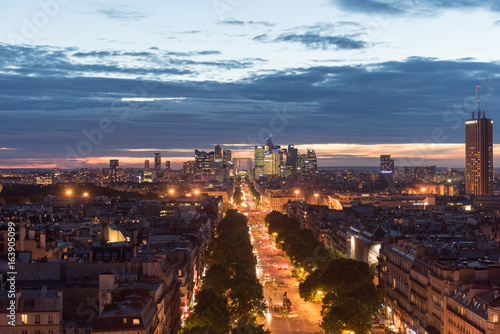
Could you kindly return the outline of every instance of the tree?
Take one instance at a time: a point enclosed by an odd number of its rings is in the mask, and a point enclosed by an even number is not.
[[[238,207],[242,202],[243,198],[243,194],[239,186],[237,186],[233,194],[233,201]]]
[[[190,315],[185,324],[185,328],[196,331],[190,333],[197,333],[196,330],[203,328],[212,328],[218,333],[227,333],[229,330],[230,312],[229,311],[227,298],[218,294],[218,293],[213,290],[203,289],[197,294],[197,303],[192,314]]]
[[[371,314],[364,303],[357,299],[353,298],[347,298],[330,307],[325,310],[323,319],[321,326],[325,333],[334,334],[342,334],[343,331],[351,331],[357,334],[366,334],[370,332],[371,326]]]
[[[209,267],[203,280],[203,289],[210,289],[222,295],[227,291],[231,280],[231,275],[228,269],[224,266],[220,264],[214,264]]]
[[[237,327],[236,327],[231,330],[231,334],[271,334],[270,330],[265,330],[263,325],[258,325],[254,322],[246,322],[243,318],[238,321]]]

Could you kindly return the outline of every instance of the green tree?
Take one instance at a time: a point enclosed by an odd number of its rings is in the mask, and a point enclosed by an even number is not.
[[[230,315],[227,298],[218,294],[218,293],[212,290],[203,289],[199,291],[197,298],[197,303],[192,313],[187,320],[185,324],[186,330],[195,330],[207,327],[214,329],[218,333],[227,333],[229,330]]]
[[[231,279],[231,275],[228,269],[224,266],[220,264],[214,264],[209,267],[207,271],[203,280],[203,288],[213,290],[220,294],[224,294],[228,289]]]
[[[233,203],[237,206],[241,205],[243,198],[243,194],[239,186],[237,186],[233,194]]]
[[[259,325],[254,322],[246,322],[244,318],[240,319],[239,320],[237,326],[231,330],[231,334],[270,334],[272,333],[268,330],[264,330],[264,325]]]
[[[359,300],[354,298],[347,298],[330,307],[326,308],[321,326],[325,333],[334,334],[341,334],[344,330],[353,332],[357,334],[366,334],[370,332],[371,326],[371,315],[366,304]]]

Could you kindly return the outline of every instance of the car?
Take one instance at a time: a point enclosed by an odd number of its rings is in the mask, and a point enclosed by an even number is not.
[[[273,267],[275,267],[276,269],[277,265],[276,262],[275,264],[274,262]]]
[[[284,267],[280,266],[279,265],[278,270],[282,270],[283,268]]]

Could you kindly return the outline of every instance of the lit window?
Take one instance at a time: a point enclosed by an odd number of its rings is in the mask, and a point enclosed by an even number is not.
[[[499,321],[499,315],[495,313],[493,313],[492,316],[492,322],[494,323],[498,323]]]
[[[123,318],[122,320],[123,324],[126,324],[127,322],[127,318]]]
[[[21,315],[21,320],[22,324],[27,324],[28,320],[28,316],[26,314],[22,314],[24,315]]]
[[[140,320],[138,319],[133,319],[133,324],[135,325],[139,325],[140,324]]]

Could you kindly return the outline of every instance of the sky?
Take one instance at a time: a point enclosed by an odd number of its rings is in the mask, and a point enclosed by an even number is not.
[[[495,0],[286,0],[210,0],[86,1],[66,0],[0,1],[0,168],[105,167],[111,159],[119,159],[121,167],[142,167],[145,159],[153,160],[157,151],[177,169],[185,161],[194,159],[194,149],[211,150],[218,143],[231,150],[236,158],[252,156],[253,146],[263,144],[271,133],[275,144],[316,149],[319,166],[377,166],[380,154],[391,154],[399,166],[411,165],[464,166],[464,123],[478,107],[478,82],[480,86],[480,109],[495,120],[500,102],[500,3]],[[495,167],[500,164],[500,150],[495,147]],[[500,145],[500,138],[494,129],[494,142]]]

